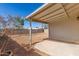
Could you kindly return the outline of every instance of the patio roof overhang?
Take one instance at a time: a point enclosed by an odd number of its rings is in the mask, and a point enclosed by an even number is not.
[[[68,4],[68,3],[61,4],[63,3],[47,3],[49,4],[45,4],[39,8],[31,14],[26,17],[28,19],[32,19],[30,20],[41,22],[48,23],[61,20],[63,19],[67,19],[72,16],[77,16],[78,14],[79,4],[75,3],[77,4],[72,3]]]

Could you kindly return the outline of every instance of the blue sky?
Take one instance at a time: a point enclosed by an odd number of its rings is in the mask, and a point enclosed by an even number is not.
[[[24,17],[28,15],[34,11],[38,8],[44,4],[42,3],[0,3],[0,15],[6,17],[7,15],[18,16],[16,15],[23,17]],[[40,27],[42,25],[39,23],[33,22],[32,25],[34,27]],[[24,27],[28,28],[29,26],[29,22],[25,22],[25,23]]]

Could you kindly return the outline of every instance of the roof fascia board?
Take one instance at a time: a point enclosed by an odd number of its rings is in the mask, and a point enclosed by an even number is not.
[[[46,3],[44,4],[40,7],[34,11],[34,12],[27,16],[26,15],[26,19],[28,19],[37,12],[48,4],[49,3]]]

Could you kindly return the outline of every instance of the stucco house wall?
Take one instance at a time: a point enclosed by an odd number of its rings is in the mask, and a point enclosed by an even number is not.
[[[79,43],[79,21],[75,18],[77,17],[73,18],[67,19],[62,19],[62,20],[49,23],[49,38],[53,40],[58,40],[72,42]]]

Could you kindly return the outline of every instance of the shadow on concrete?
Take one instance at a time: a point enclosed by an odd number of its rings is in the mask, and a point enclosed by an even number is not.
[[[65,43],[77,45],[79,45],[79,43],[75,42],[63,41],[63,40],[51,39],[45,39],[48,40],[58,42]]]

